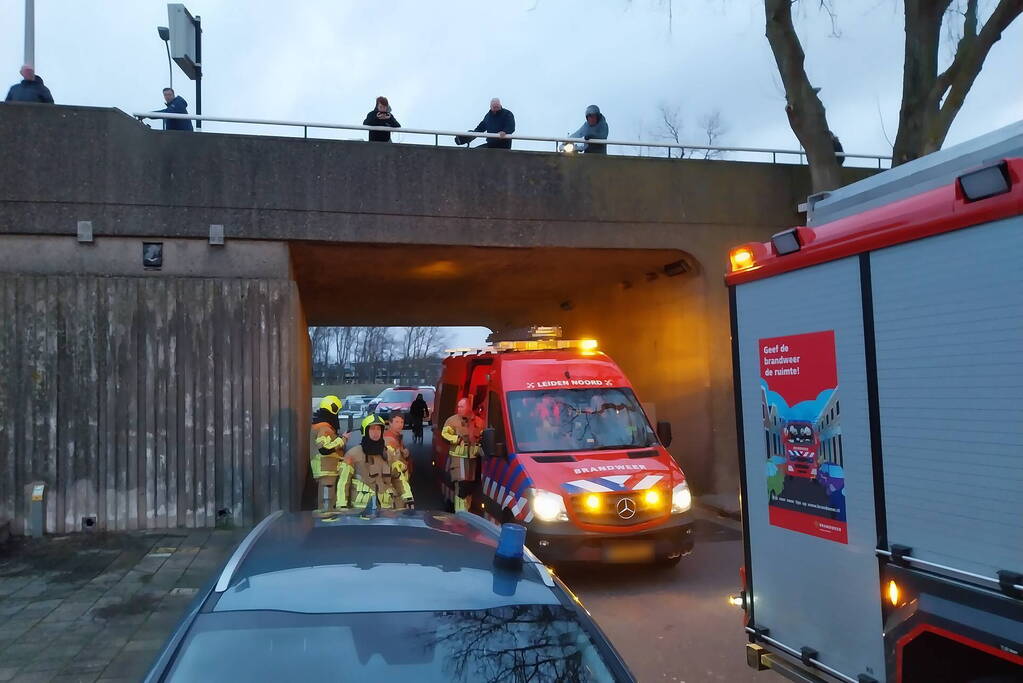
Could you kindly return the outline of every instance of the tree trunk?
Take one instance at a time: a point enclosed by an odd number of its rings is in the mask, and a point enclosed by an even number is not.
[[[950,128],[992,47],[1001,37],[1002,32],[1023,12],[1023,0],[1000,0],[984,27],[978,32],[978,0],[967,0],[964,16],[964,30],[951,65],[939,75],[937,68],[942,22],[952,0],[905,0],[905,55],[903,92],[899,129],[893,150],[893,167],[940,149]]]
[[[805,56],[792,22],[791,0],[765,0],[766,34],[777,64],[784,87],[786,100],[786,112],[792,129],[806,153],[810,169],[813,192],[820,192],[837,188],[842,185],[841,174],[823,104],[809,81],[804,66]]]

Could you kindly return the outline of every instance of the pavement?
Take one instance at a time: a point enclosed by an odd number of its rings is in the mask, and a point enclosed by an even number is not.
[[[246,531],[205,529],[114,533],[88,533],[39,539],[13,538],[0,550],[0,681],[43,682],[139,681],[199,588],[205,585]]]

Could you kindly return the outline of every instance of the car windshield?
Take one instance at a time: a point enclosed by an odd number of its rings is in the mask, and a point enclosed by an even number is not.
[[[382,392],[377,398],[378,401],[386,403],[409,403],[415,399],[416,393],[411,391],[389,389]]]
[[[629,388],[587,388],[508,392],[508,402],[516,448],[520,452],[549,452],[636,448],[649,447],[657,442],[643,411]]]
[[[281,680],[339,681],[392,680],[485,683],[539,681],[618,681],[604,658],[613,655],[596,642],[573,612],[559,605],[518,605],[485,610],[364,613],[319,615],[271,611],[249,611],[203,614],[197,619],[174,662],[166,681],[216,681]]]

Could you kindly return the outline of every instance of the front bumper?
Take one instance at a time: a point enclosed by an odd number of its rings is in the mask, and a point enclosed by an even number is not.
[[[553,563],[560,562],[595,562],[606,563],[629,562],[646,562],[667,559],[689,554],[694,549],[692,512],[672,516],[662,525],[642,531],[629,531],[624,529],[619,533],[605,533],[582,530],[570,522],[543,523],[534,521],[527,529],[526,544],[541,561]]]

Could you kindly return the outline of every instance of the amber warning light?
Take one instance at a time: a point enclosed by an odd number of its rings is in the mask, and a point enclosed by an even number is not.
[[[729,257],[731,272],[737,272],[747,270],[752,268],[756,265],[753,252],[749,247],[738,247],[731,250]]]

